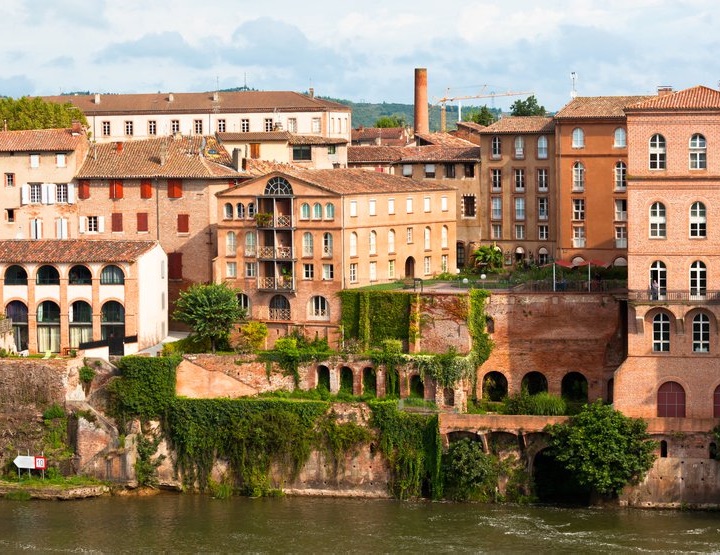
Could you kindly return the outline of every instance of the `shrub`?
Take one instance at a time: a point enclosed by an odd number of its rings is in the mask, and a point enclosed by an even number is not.
[[[471,500],[488,501],[493,500],[498,482],[498,462],[495,456],[484,453],[481,442],[463,439],[452,443],[444,457],[445,487],[446,497],[459,501]]]
[[[81,382],[85,384],[89,384],[95,378],[96,372],[92,367],[85,365],[79,368],[79,378]]]
[[[500,410],[501,414],[516,414],[553,416],[566,414],[567,408],[566,402],[563,398],[543,392],[533,395],[529,395],[525,389],[519,394],[507,397],[503,401]]]

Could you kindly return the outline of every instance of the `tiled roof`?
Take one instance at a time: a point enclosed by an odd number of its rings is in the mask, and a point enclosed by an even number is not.
[[[348,140],[341,138],[332,138],[314,135],[297,135],[291,134],[289,141],[289,144],[302,145],[336,145],[347,144]]]
[[[468,146],[459,147],[436,145],[411,146],[407,147],[373,146],[354,146],[348,147],[348,163],[402,163],[425,162],[430,163],[453,162],[477,162],[480,157],[480,147],[466,141],[462,141]]]
[[[74,151],[82,141],[87,140],[83,134],[77,134],[73,135],[71,129],[43,129],[41,130],[0,131],[0,151],[5,152],[27,152],[34,151],[38,152],[47,151]]]
[[[231,132],[217,133],[217,137],[222,141],[234,142],[257,141],[288,141],[291,134],[286,131],[272,131],[268,132]]]
[[[479,134],[501,134],[510,133],[514,134],[523,133],[553,133],[555,125],[553,118],[548,116],[505,116],[492,124],[486,127],[476,124],[477,127],[471,128]]]
[[[348,146],[348,162],[363,163],[361,162],[372,163],[381,163],[396,162],[402,159],[401,147],[391,146],[377,146],[370,145],[366,146]]]
[[[0,240],[0,262],[69,263],[116,262],[132,262],[159,243],[152,241],[98,240],[76,239],[69,240]]]
[[[257,159],[246,158],[243,163],[245,164],[245,171],[252,177],[257,177],[269,174],[269,173],[277,171],[282,172],[286,170],[298,169],[297,166],[287,163]]]
[[[688,89],[661,95],[650,97],[627,107],[631,110],[655,110],[659,109],[678,110],[716,110],[720,109],[720,91],[715,90],[704,86],[697,86]]]
[[[454,192],[455,188],[432,181],[417,181],[404,177],[378,172],[356,169],[338,169],[326,170],[291,168],[287,168],[283,171],[275,172],[259,179],[269,178],[273,175],[283,175],[301,180],[327,191],[340,195],[380,193],[402,193],[446,190]],[[221,191],[216,195],[222,197],[242,189],[248,184],[244,183]]]
[[[473,143],[449,133],[436,132],[434,133],[415,133],[415,138],[420,140],[424,144],[466,148],[474,146]]]
[[[554,115],[556,120],[571,119],[620,118],[625,117],[624,108],[655,97],[647,96],[613,96],[591,97],[578,97],[572,100]]]
[[[214,113],[271,112],[276,110],[281,112],[350,111],[349,107],[323,99],[289,91],[236,91],[226,92],[124,94],[99,94],[100,103],[95,103],[95,95],[67,95],[42,97],[47,101],[59,103],[69,102],[81,110],[87,115],[114,114],[193,113],[201,112]]]
[[[457,122],[457,126],[460,127],[465,127],[475,131],[480,131],[485,130],[486,126],[479,124],[475,122]]]
[[[231,168],[231,159],[224,147],[213,137],[191,136],[193,137],[166,137],[153,139],[93,144],[77,176],[81,179],[86,178],[202,178],[225,177],[232,178],[248,176]]]

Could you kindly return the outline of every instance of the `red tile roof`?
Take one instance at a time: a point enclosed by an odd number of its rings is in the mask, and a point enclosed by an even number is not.
[[[410,140],[408,132],[405,128],[401,127],[390,128],[364,127],[351,130],[351,139],[353,143],[373,143],[386,146],[406,146]]]
[[[411,163],[416,162],[436,163],[449,162],[477,162],[480,157],[480,147],[468,142],[463,141],[467,146],[457,147],[438,145],[426,145],[414,147],[366,146],[348,146],[348,163]]]
[[[691,88],[666,94],[650,97],[645,100],[640,101],[627,107],[628,110],[688,110],[692,111],[697,110],[716,110],[720,109],[720,91],[715,90],[704,86],[696,86]]]
[[[416,140],[419,139],[421,146],[424,144],[466,148],[475,146],[473,143],[449,133],[445,132],[436,132],[434,133],[415,133]]]
[[[244,160],[245,170],[251,177],[257,177],[269,174],[269,173],[277,171],[281,172],[290,169],[298,169],[298,167],[288,163],[283,163],[258,159],[245,158]]]
[[[47,101],[59,103],[69,102],[81,110],[87,115],[116,114],[156,114],[193,113],[202,112],[213,113],[272,112],[276,110],[283,112],[297,112],[350,111],[349,107],[335,102],[290,91],[236,91],[217,93],[217,101],[214,92],[186,93],[116,94],[99,94],[100,103],[95,103],[95,95],[67,95],[42,97]]]
[[[654,97],[645,95],[647,96],[613,96],[591,97],[578,97],[572,100],[554,115],[556,120],[571,119],[625,118],[624,109],[629,106]]]
[[[273,131],[271,132],[251,132],[243,133],[239,132],[225,133],[218,133],[217,136],[221,142],[246,142],[250,141],[257,142],[286,142],[291,145],[295,144],[326,145],[336,145],[347,144],[348,140],[341,138],[332,138],[315,135],[299,135],[284,131]]]
[[[0,262],[10,263],[14,262],[23,263],[31,262],[40,263],[81,263],[104,262],[131,262],[157,245],[156,241],[97,240],[96,240],[78,239],[69,240],[0,240]]]
[[[80,143],[87,140],[85,134],[77,134],[73,135],[71,129],[43,129],[41,130],[5,131],[0,131],[0,151],[5,152],[34,152],[51,151],[55,152],[60,151],[66,152],[75,150]]]
[[[231,168],[231,158],[223,146],[213,137],[191,136],[193,137],[165,137],[153,139],[93,144],[77,176],[79,179],[126,178],[235,178],[248,176]]]
[[[546,116],[505,116],[487,127],[476,124],[472,128],[476,133],[488,135],[489,134],[528,134],[530,133],[543,134],[553,133],[555,125],[553,118]]]
[[[392,146],[375,146],[370,145],[366,146],[348,146],[348,163],[354,162],[359,163],[365,162],[368,163],[381,163],[397,162],[402,159],[401,147]]]

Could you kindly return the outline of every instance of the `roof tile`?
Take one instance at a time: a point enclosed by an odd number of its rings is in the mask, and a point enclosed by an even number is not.
[[[74,151],[82,141],[86,140],[85,134],[73,134],[71,129],[60,129],[47,129],[12,131],[0,131],[0,151],[4,152],[57,151]]]
[[[0,262],[10,263],[15,262],[58,263],[127,262],[131,262],[158,244],[156,241],[97,240],[80,239],[68,240],[0,240]]]

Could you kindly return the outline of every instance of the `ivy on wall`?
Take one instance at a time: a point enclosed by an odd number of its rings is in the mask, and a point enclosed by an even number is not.
[[[469,293],[468,330],[472,340],[472,353],[474,366],[477,367],[483,364],[489,357],[492,351],[494,344],[486,328],[487,319],[485,311],[485,307],[487,299],[490,295],[488,291],[480,289],[471,289]]]
[[[342,325],[346,339],[356,339],[366,348],[380,345],[384,339],[408,340],[410,334],[411,312],[411,306],[417,294],[402,292],[372,291],[353,291],[340,292],[342,319]]]

